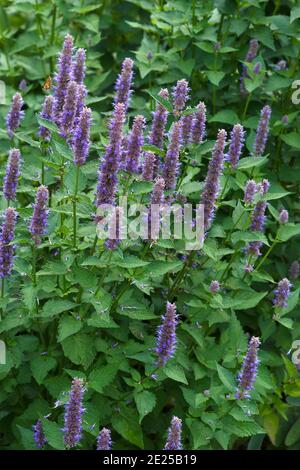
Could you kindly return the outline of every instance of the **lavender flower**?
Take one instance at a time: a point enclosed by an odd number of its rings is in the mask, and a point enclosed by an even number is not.
[[[18,178],[20,175],[19,167],[20,169],[20,150],[14,148],[10,150],[9,155],[8,163],[6,169],[6,174],[4,178],[3,187],[3,192],[4,196],[7,201],[14,200],[16,197],[16,191],[18,182]]]
[[[275,65],[274,69],[278,71],[282,71],[286,70],[287,66],[287,62],[285,60],[281,60]]]
[[[128,145],[128,135],[123,135],[121,143],[119,167],[119,169],[125,169],[127,157]]]
[[[281,121],[283,125],[287,125],[289,123],[289,119],[288,115],[283,115],[281,119]]]
[[[176,305],[171,303],[167,302],[166,312],[165,316],[162,316],[162,324],[158,327],[157,334],[156,353],[158,356],[157,365],[161,367],[165,365],[168,361],[168,360],[174,356],[176,344],[176,326],[178,322],[178,317],[176,313]]]
[[[252,39],[249,44],[249,48],[246,56],[245,61],[250,63],[254,60],[257,55],[259,44],[257,40],[256,39]],[[247,72],[247,68],[244,64],[242,67],[242,75],[240,79],[240,89],[243,94],[247,93],[244,80],[248,76]]]
[[[111,434],[110,430],[104,427],[100,432],[97,439],[97,450],[111,450],[112,445]]]
[[[82,111],[85,106],[85,99],[87,95],[87,91],[86,87],[82,84],[78,84],[80,85],[77,85],[77,99],[76,110],[76,114],[74,122],[74,128],[76,128],[78,124],[80,115],[81,115]]]
[[[258,62],[254,65],[253,69],[253,73],[255,74],[259,74],[261,70],[262,66],[260,62]]]
[[[244,200],[245,204],[249,205],[253,203],[255,194],[256,194],[258,188],[256,182],[253,180],[248,180],[245,187],[244,196]]]
[[[33,207],[33,215],[31,219],[29,227],[29,231],[32,235],[32,237],[36,245],[39,245],[41,242],[41,238],[45,233],[47,225],[47,221],[48,211],[47,206],[49,195],[48,188],[42,184],[38,189]]]
[[[266,195],[270,187],[270,183],[267,179],[263,179],[257,186],[257,189],[263,196]]]
[[[226,159],[230,164],[232,169],[236,168],[240,158],[244,143],[245,135],[245,133],[243,129],[243,126],[239,124],[235,124],[233,128],[230,135],[231,139],[230,141],[228,154],[226,155]]]
[[[58,70],[54,78],[54,101],[55,99],[53,114],[54,121],[59,125],[62,112],[67,91],[68,82],[71,80],[72,66],[73,39],[69,34],[65,36],[63,47],[58,59],[57,70]]]
[[[279,218],[279,223],[281,224],[285,224],[287,223],[289,218],[289,214],[287,210],[283,209],[280,211]]]
[[[168,115],[168,111],[163,105],[158,102],[156,106],[155,112],[153,112],[153,118],[151,130],[148,138],[149,144],[157,146],[158,148],[162,148],[163,146],[164,133]],[[157,95],[166,100],[170,99],[169,98],[169,94],[167,89],[161,89]]]
[[[122,68],[117,80],[115,88],[116,90],[116,94],[114,100],[114,104],[117,105],[120,103],[123,103],[125,112],[126,112],[129,105],[129,102],[132,91],[131,89],[133,74],[133,64],[134,64],[133,60],[129,58],[125,58],[122,64]]]
[[[269,130],[269,123],[271,114],[271,110],[270,106],[267,105],[261,110],[259,123],[257,128],[253,151],[254,156],[261,156],[264,152],[267,141]]]
[[[292,286],[290,282],[287,278],[283,278],[278,284],[276,289],[274,290],[274,294],[275,296],[273,300],[273,303],[275,307],[283,308],[288,306],[287,301],[290,295],[290,290]]]
[[[24,116],[24,111],[22,111],[22,107],[24,103],[22,97],[20,93],[16,93],[13,97],[11,106],[9,111],[6,117],[6,121],[7,133],[10,138],[13,138],[14,133],[19,126]]]
[[[188,83],[185,79],[184,79],[177,81],[177,83],[175,87],[174,85],[172,92],[173,100],[174,114],[175,116],[180,114],[180,112],[184,109],[186,102],[189,98],[188,94],[190,90]]]
[[[39,419],[33,427],[33,432],[34,430],[33,437],[37,447],[40,448],[44,447],[45,444],[47,444],[47,440],[43,431],[42,423],[40,419]]]
[[[202,102],[198,102],[200,103],[196,106],[198,111],[194,113],[193,117],[192,130],[192,142],[195,144],[199,144],[203,141],[205,133],[206,121],[206,107],[204,103]]]
[[[53,97],[49,95],[50,96],[46,96],[41,113],[39,114],[41,118],[49,120],[52,120],[53,116],[54,97],[53,99]],[[40,126],[39,131],[39,136],[45,141],[50,141],[51,137],[51,130],[43,126]]]
[[[259,338],[253,336],[250,340],[247,353],[244,359],[241,371],[238,376],[238,388],[234,398],[240,399],[247,398],[251,397],[249,392],[253,389],[256,378],[258,365],[259,364],[258,355],[258,351],[260,344]]]
[[[25,90],[27,86],[27,81],[24,79],[22,79],[19,83],[18,87],[20,91],[21,90]]]
[[[182,137],[183,143],[187,145],[188,144],[191,142],[191,137],[193,121],[193,113],[192,113],[188,115],[183,115],[180,120],[181,120],[182,126]]]
[[[299,275],[300,265],[299,267],[299,262],[295,260],[295,262],[294,260],[290,266],[289,271],[289,275],[291,279],[297,279]]]
[[[224,154],[224,150],[226,138],[227,135],[225,130],[221,129],[223,130],[219,130],[216,143],[213,150],[211,159],[209,163],[207,175],[205,180],[204,187],[202,195],[201,202],[204,206],[204,230],[206,231],[210,228],[214,216],[215,210],[216,201],[218,196],[220,184],[219,180],[223,169]]]
[[[145,152],[144,157],[142,172],[142,176],[144,180],[149,181],[153,181],[154,175],[154,168],[156,161],[156,156],[154,153],[150,152]]]
[[[177,175],[179,168],[179,155],[182,135],[181,122],[179,121],[174,124],[170,136],[169,143],[165,159],[163,171],[163,177],[165,181],[165,185],[167,190],[175,190],[176,184]]]
[[[74,132],[72,143],[73,152],[74,156],[74,163],[77,165],[82,165],[85,163],[88,156],[90,144],[90,137],[91,115],[91,109],[86,107],[85,107],[80,115],[78,124]]]
[[[78,100],[78,86],[75,81],[71,81],[68,85],[63,107],[60,122],[60,129],[62,137],[66,137],[70,136],[73,130],[76,116]]]
[[[75,447],[79,442],[81,438],[82,432],[82,416],[85,411],[83,407],[83,401],[84,389],[83,380],[79,378],[74,378],[72,382],[71,388],[68,401],[65,406],[64,426],[63,430],[64,436],[64,444],[69,448]]]
[[[210,288],[210,292],[213,293],[217,293],[220,289],[220,285],[219,281],[215,280],[213,280],[212,282],[211,280]]]
[[[265,212],[268,204],[264,201],[259,201],[254,207],[251,218],[250,230],[258,232],[263,232],[265,223]],[[250,242],[246,251],[251,255],[257,257],[261,256],[260,249],[263,243],[259,241],[253,241],[255,242]]]
[[[83,84],[85,76],[85,75],[86,66],[85,65],[86,53],[84,49],[81,48],[77,50],[74,62],[73,61],[72,74],[72,80],[74,81],[78,84]]]
[[[96,196],[96,205],[97,207],[103,204],[111,204],[114,202],[117,180],[117,174],[119,163],[122,139],[122,132],[125,119],[125,103],[118,103],[115,108],[110,124],[110,129],[109,144],[106,149],[100,168]]]
[[[148,236],[151,240],[155,240],[159,237],[160,223],[160,219],[163,209],[164,200],[164,196],[165,182],[163,178],[158,177],[155,182],[152,192],[151,199],[151,208],[148,214]]]
[[[139,168],[139,164],[141,152],[141,148],[143,144],[144,140],[143,135],[143,131],[146,122],[144,117],[141,115],[139,115],[134,118],[134,120],[131,132],[129,136],[128,143],[127,155],[126,164],[126,170],[130,173],[137,173]]]
[[[10,243],[13,241],[14,237],[15,226],[17,217],[17,213],[14,208],[9,207],[5,210],[3,223],[0,238],[0,277],[2,278],[10,274],[13,265],[14,246]]]
[[[165,445],[164,450],[181,450],[182,448],[181,438],[182,428],[182,420],[175,416],[174,415],[171,421],[171,425],[169,428],[168,433],[168,437]]]
[[[112,210],[111,215],[110,213],[109,228],[108,237],[105,243],[106,248],[110,250],[115,250],[119,244],[121,235],[122,227],[121,225],[122,223],[123,212],[121,208],[116,206]]]

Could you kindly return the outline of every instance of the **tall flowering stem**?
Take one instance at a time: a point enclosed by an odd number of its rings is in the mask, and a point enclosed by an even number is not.
[[[15,200],[16,196],[16,191],[18,182],[18,178],[20,175],[20,159],[21,157],[20,150],[15,148],[10,150],[9,157],[3,184],[3,193],[5,198],[8,202],[8,205],[11,200]]]
[[[149,134],[148,139],[149,144],[153,145],[161,149],[163,148],[163,144],[165,132],[166,125],[168,116],[168,111],[161,103],[157,102],[155,111],[153,113],[152,123],[151,130]],[[165,100],[169,100],[169,93],[167,89],[161,89],[158,95]],[[159,162],[159,157],[155,155],[156,159],[154,169],[154,176],[156,176],[158,168]]]
[[[57,125],[59,126],[62,112],[67,91],[68,84],[71,79],[72,69],[73,40],[70,34],[66,35],[61,53],[59,55],[57,67],[57,72],[54,78],[54,101],[55,99],[53,114],[53,118]]]
[[[111,450],[112,446],[111,434],[110,430],[104,427],[100,432],[97,439],[97,450]]]
[[[39,115],[42,119],[51,120],[52,120],[53,116],[53,112],[54,100],[53,96],[50,95],[45,98],[42,110]],[[40,126],[39,131],[39,135],[42,140],[47,142],[50,141],[51,137],[51,130],[43,126]]]
[[[181,433],[182,435],[182,420],[175,416],[174,415],[171,421],[171,425],[169,428],[168,433],[168,437],[165,445],[164,450],[182,450]]]
[[[276,289],[274,291],[275,296],[273,300],[273,303],[275,307],[283,308],[288,306],[287,302],[290,295],[290,292],[292,285],[288,279],[287,278],[283,278],[278,284]]]
[[[151,199],[151,203],[150,210],[148,214],[148,237],[153,240],[158,238],[159,234],[160,224],[160,220],[163,208],[161,207],[164,203],[164,195],[165,183],[164,178],[158,177],[155,182],[152,192]]]
[[[68,85],[63,107],[60,122],[60,127],[61,135],[66,138],[71,136],[73,130],[76,117],[77,108],[78,100],[78,86],[75,81],[71,81]]]
[[[36,444],[37,448],[41,449],[43,447],[47,444],[47,440],[44,433],[42,425],[42,421],[39,419],[33,427],[33,437]]]
[[[204,189],[202,195],[201,202],[204,206],[204,230],[207,231],[211,226],[214,216],[216,203],[219,192],[220,184],[220,177],[222,173],[223,168],[224,156],[224,149],[227,135],[225,130],[221,129],[223,130],[219,130],[216,143],[213,150],[211,159],[209,163],[208,170],[204,185]]]
[[[185,108],[186,102],[189,98],[189,93],[190,89],[188,83],[185,79],[184,79],[177,81],[176,85],[174,86],[172,91],[173,101],[174,115],[176,116],[180,115],[181,111]]]
[[[122,132],[125,119],[125,105],[122,103],[118,103],[115,107],[112,118],[110,122],[110,127],[109,144],[107,147],[100,166],[98,179],[98,183],[96,195],[96,205],[97,207],[103,204],[113,204],[114,202],[117,182],[117,173],[119,166],[122,138]]]
[[[12,242],[14,238],[15,227],[17,218],[17,211],[13,208],[10,207],[5,210],[3,222],[0,237],[0,276],[2,279],[10,274],[13,266],[14,246]],[[2,287],[4,284],[2,281]]]
[[[142,176],[144,180],[149,181],[153,181],[154,175],[154,170],[156,163],[156,156],[154,153],[150,152],[145,152],[142,170]]]
[[[168,361],[168,360],[174,356],[176,345],[176,328],[178,321],[178,317],[176,313],[176,305],[171,303],[167,302],[166,310],[166,314],[162,318],[162,322],[157,331],[156,353],[158,357],[157,362],[157,366],[161,367],[165,365]]]
[[[23,99],[20,93],[16,93],[13,97],[11,106],[9,111],[6,117],[6,124],[7,132],[8,136],[12,139],[16,130],[20,125],[22,119],[23,119],[24,115],[24,111],[22,111],[22,107],[24,103]]]
[[[193,113],[192,113],[188,115],[184,115],[181,117],[182,129],[182,140],[185,145],[188,145],[191,141],[191,137],[193,121]]]
[[[79,378],[74,378],[72,382],[71,389],[69,395],[69,399],[65,406],[64,425],[63,429],[64,437],[64,443],[67,448],[72,448],[76,446],[80,441],[82,434],[82,416],[84,412],[83,404],[84,388],[83,380]]]
[[[174,191],[176,187],[177,176],[179,168],[179,155],[182,137],[182,131],[181,122],[179,121],[174,123],[170,136],[169,143],[165,159],[163,171],[163,176],[165,183],[166,190],[170,190]]]
[[[200,144],[203,140],[205,135],[206,125],[206,107],[204,103],[203,102],[199,102],[197,106],[197,110],[194,114],[193,116],[192,129],[192,135],[191,137],[192,143],[196,144]]]
[[[141,148],[144,142],[143,131],[146,123],[145,118],[141,115],[139,115],[134,118],[132,129],[128,141],[127,155],[126,162],[126,170],[130,173],[137,173],[139,169],[140,158],[141,154]]]
[[[245,135],[245,133],[242,125],[238,124],[236,124],[233,128],[230,135],[231,138],[230,141],[228,154],[226,155],[226,159],[230,164],[232,170],[236,169],[238,163],[241,155],[244,143]]]
[[[269,123],[271,115],[271,110],[270,106],[267,105],[261,110],[259,123],[257,128],[255,140],[253,150],[253,155],[257,157],[263,155],[266,145],[268,137],[269,131]]]
[[[238,387],[235,396],[236,399],[250,398],[250,391],[253,389],[256,378],[258,365],[259,364],[258,355],[258,351],[260,344],[259,338],[253,336],[250,340],[247,353],[244,359],[241,371],[238,376]]]
[[[77,50],[75,58],[72,65],[72,80],[73,80],[78,84],[83,84],[85,76],[86,66],[85,67],[86,54],[85,49],[81,48]]]
[[[38,188],[33,209],[33,215],[31,219],[29,227],[29,231],[31,234],[34,241],[35,245],[39,245],[41,242],[41,238],[45,233],[47,225],[48,209],[47,207],[48,205],[49,194],[47,186],[42,185]]]
[[[121,72],[118,77],[115,88],[116,91],[114,101],[115,106],[120,103],[124,104],[124,109],[126,113],[129,103],[129,102],[132,91],[131,89],[133,76],[133,65],[134,63],[132,59],[126,58],[123,62]]]

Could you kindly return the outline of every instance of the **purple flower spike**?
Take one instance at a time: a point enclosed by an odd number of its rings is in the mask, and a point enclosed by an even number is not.
[[[156,108],[154,113],[153,111],[153,118],[151,130],[148,138],[149,144],[154,145],[160,148],[164,147],[163,146],[163,142],[168,113],[167,109],[161,104],[157,102]],[[165,100],[169,100],[169,93],[167,89],[161,89],[158,95]]]
[[[85,99],[87,95],[87,91],[86,87],[82,84],[81,84],[77,86],[77,97],[76,116],[74,122],[74,127],[75,129],[78,124],[79,118],[85,105]]]
[[[60,123],[60,129],[62,137],[69,137],[73,130],[77,111],[78,97],[78,86],[75,81],[71,81],[68,85],[64,103]]]
[[[112,446],[111,434],[110,430],[104,427],[100,432],[97,439],[97,450],[111,450]]]
[[[16,196],[16,191],[18,182],[18,178],[20,175],[20,159],[21,157],[19,149],[11,149],[9,153],[9,157],[8,162],[6,169],[6,174],[4,178],[3,187],[3,192],[4,196],[7,201],[15,200]]]
[[[191,142],[191,137],[193,121],[193,118],[194,116],[192,112],[191,114],[182,116],[181,118],[182,128],[182,136],[183,142],[186,146],[187,145]]]
[[[169,143],[165,159],[163,171],[163,176],[167,190],[175,190],[176,186],[177,175],[179,168],[179,155],[181,143],[182,133],[181,122],[179,121],[174,123],[170,136]]]
[[[256,194],[258,189],[257,186],[256,182],[253,180],[248,180],[245,187],[244,196],[244,200],[245,204],[249,205],[253,203],[255,194]]]
[[[49,195],[48,188],[42,184],[38,189],[33,207],[33,215],[31,219],[29,227],[29,231],[32,235],[32,237],[36,245],[39,245],[41,242],[41,238],[45,233],[47,225],[47,221],[48,211],[47,207]]]
[[[16,93],[13,97],[11,107],[6,117],[6,124],[8,136],[11,138],[13,138],[14,133],[19,126],[24,116],[24,111],[22,111],[22,107],[24,103],[23,99],[20,93]]]
[[[179,115],[180,113],[185,107],[186,102],[189,98],[189,93],[190,89],[188,83],[185,79],[184,79],[177,81],[177,85],[173,87],[172,93],[173,99],[174,115]]]
[[[174,356],[176,345],[176,328],[178,321],[178,317],[176,313],[176,305],[171,303],[167,302],[166,312],[165,316],[162,316],[162,322],[157,331],[157,340],[156,347],[155,351],[158,356],[157,365],[161,367],[165,365],[168,361],[168,360]]]
[[[50,96],[46,96],[41,113],[39,114],[41,118],[49,120],[53,120],[53,115],[54,99],[53,97],[49,95]],[[51,137],[51,130],[43,126],[40,126],[39,131],[39,135],[43,141],[50,141]]]
[[[254,65],[253,69],[253,73],[255,74],[259,74],[261,70],[262,66],[260,62],[258,62]]]
[[[78,84],[83,84],[85,76],[86,65],[85,67],[85,65],[86,53],[84,49],[80,48],[81,49],[78,49],[73,63],[72,74],[72,80],[73,80]]]
[[[269,123],[271,115],[271,110],[270,106],[266,105],[261,111],[260,116],[260,120],[257,128],[253,151],[253,155],[257,157],[263,155],[266,145],[268,137],[269,131]]]
[[[69,395],[69,399],[65,406],[64,426],[63,430],[64,436],[64,443],[67,448],[72,448],[76,446],[79,442],[81,438],[82,434],[82,416],[84,412],[83,403],[84,390],[83,380],[79,378],[74,378],[72,382],[71,389]]]
[[[33,432],[34,430],[33,437],[36,444],[37,448],[41,449],[46,443],[47,445],[47,440],[43,431],[42,424],[41,420],[39,419],[33,427]]]
[[[123,103],[125,111],[126,112],[129,105],[129,102],[132,91],[131,88],[132,84],[133,72],[133,65],[134,63],[132,59],[126,58],[123,62],[121,72],[118,77],[115,88],[116,92],[114,100],[114,104]]]
[[[14,234],[17,217],[17,213],[14,208],[9,207],[5,210],[3,223],[0,238],[0,277],[2,278],[10,274],[13,266],[14,247],[11,243],[14,238]]]
[[[205,135],[206,121],[206,108],[205,103],[201,102],[197,105],[197,112],[194,113],[194,115],[192,127],[192,143],[196,144],[200,144],[203,140]]]
[[[134,118],[134,120],[131,132],[129,136],[128,143],[127,155],[126,164],[126,170],[130,173],[138,173],[141,152],[141,148],[144,142],[143,132],[146,122],[144,116],[139,115]]]
[[[168,432],[168,437],[165,445],[164,450],[182,450],[181,436],[182,430],[182,420],[175,416],[173,416]]]
[[[202,195],[201,202],[204,206],[204,230],[207,231],[211,226],[214,216],[216,203],[219,192],[220,184],[219,180],[222,173],[223,168],[224,154],[224,149],[227,135],[225,130],[221,129],[218,133],[217,140],[215,144],[210,162],[209,161],[208,172],[205,181]]]
[[[213,280],[212,282],[211,280],[210,288],[210,292],[213,293],[217,293],[220,289],[220,284],[217,280]]]
[[[158,177],[155,182],[152,192],[151,199],[151,206],[150,210],[148,214],[148,236],[151,240],[155,240],[158,238],[159,234],[160,227],[161,217],[163,210],[163,205],[165,201],[164,195],[165,183],[164,178]]]
[[[251,218],[250,230],[258,232],[264,232],[265,221],[266,217],[265,216],[265,212],[268,204],[264,201],[259,201],[254,207]],[[255,242],[250,242],[246,251],[251,255],[255,257],[261,256],[260,249],[263,243],[259,241],[253,241]]]
[[[230,164],[232,169],[236,169],[238,163],[241,155],[244,143],[245,136],[245,132],[242,125],[238,124],[235,124],[232,130],[230,137],[231,137],[228,154],[227,153],[226,159]]]
[[[53,113],[54,119],[57,125],[59,125],[62,112],[67,91],[68,82],[71,80],[72,66],[73,42],[73,38],[69,34],[66,35],[61,53],[59,55],[57,67],[57,72],[54,78],[54,100],[55,100]]]
[[[144,180],[149,181],[153,181],[154,175],[154,169],[156,161],[156,156],[154,153],[150,152],[145,152],[144,157],[142,172],[142,176]]]
[[[256,56],[258,51],[259,45],[258,41],[256,39],[252,39],[249,44],[249,48],[245,59],[246,62],[252,63]],[[242,75],[240,79],[240,89],[243,94],[247,93],[244,80],[247,76],[248,78],[247,68],[244,64],[242,67]]]
[[[258,365],[259,364],[258,355],[258,351],[260,344],[259,338],[253,336],[250,340],[247,353],[244,359],[241,371],[238,376],[238,388],[234,398],[238,398],[236,399],[250,398],[250,394],[249,392],[253,389],[256,378]]]
[[[281,224],[285,224],[287,223],[289,218],[289,214],[287,210],[283,209],[280,211],[279,218],[279,223]]]
[[[91,109],[86,107],[85,107],[80,115],[78,124],[74,132],[72,143],[73,152],[74,156],[74,163],[77,165],[81,165],[85,164],[87,158],[89,153],[90,143],[90,138],[91,116]]]
[[[295,260],[295,262],[294,260],[290,266],[289,271],[289,275],[291,279],[297,279],[299,275],[300,267],[299,262]]]
[[[122,103],[118,103],[115,108],[110,124],[110,129],[109,144],[106,148],[105,154],[100,166],[96,196],[96,205],[97,207],[103,204],[113,204],[115,196],[117,180],[117,174],[121,150],[122,136],[122,132],[125,119],[125,105]]]
[[[278,284],[277,287],[278,288],[274,290],[274,294],[275,296],[273,302],[274,306],[276,307],[283,308],[288,306],[287,301],[290,295],[290,290],[292,286],[290,282],[287,278],[283,278]]]

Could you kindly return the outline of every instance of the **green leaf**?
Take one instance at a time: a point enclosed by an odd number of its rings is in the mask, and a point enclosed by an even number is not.
[[[73,316],[69,315],[64,315],[60,318],[58,328],[58,341],[61,342],[68,337],[78,332],[82,327],[82,323],[81,321],[74,318]]]
[[[76,307],[78,305],[73,302],[66,300],[54,299],[52,299],[47,301],[43,307],[41,315],[44,317],[52,317],[58,315],[63,312],[66,311],[70,310]]]
[[[167,377],[171,379],[185,384],[188,385],[184,370],[183,369],[180,365],[167,363],[163,370]]]
[[[296,6],[292,8],[290,15],[290,23],[293,23],[296,19],[300,18],[300,6]]]
[[[295,236],[300,235],[300,224],[296,224],[289,223],[282,225],[281,225],[278,231],[277,236],[279,240],[284,242]]]
[[[281,139],[288,145],[294,148],[299,149],[300,149],[300,134],[296,132],[292,132],[288,134],[286,134],[281,136]]]
[[[95,357],[95,349],[93,337],[89,335],[82,333],[78,333],[67,338],[62,342],[62,346],[65,354],[74,364],[78,365],[82,365],[85,369],[89,367],[93,361]]]
[[[239,121],[238,115],[237,115],[235,111],[228,109],[230,110],[224,110],[220,111],[213,116],[213,117],[209,119],[209,122],[219,122],[228,124],[232,125],[238,123]]]
[[[55,359],[46,355],[39,355],[31,360],[31,369],[33,376],[39,385],[40,384],[41,384],[46,376],[47,376],[48,372],[55,367],[57,363]]]
[[[219,84],[225,76],[225,73],[221,71],[206,71],[206,76],[207,74],[208,79],[213,85],[218,86]],[[223,122],[225,121],[220,121]]]
[[[112,363],[93,370],[92,371],[89,376],[89,386],[95,390],[99,393],[103,393],[103,389],[108,385],[114,380],[116,375],[119,368],[119,364]]]
[[[63,441],[63,433],[61,429],[61,426],[54,422],[49,421],[48,419],[42,418],[41,417],[43,431],[47,440],[48,444],[52,447],[57,450],[64,450],[65,448]]]
[[[250,156],[252,157],[246,157],[241,159],[238,164],[237,168],[240,170],[243,169],[247,169],[255,167],[259,167],[263,165],[267,162],[268,158],[266,157],[254,157]]]
[[[290,446],[294,445],[299,439],[300,441],[300,417],[299,417],[290,428],[285,440],[285,445],[289,447]]]
[[[228,370],[221,366],[222,365],[217,364],[217,370],[219,377],[221,381],[225,386],[228,390],[233,391],[236,389],[236,381],[232,373]]]
[[[182,267],[184,262],[180,261],[153,261],[147,266],[143,272],[143,275],[147,274],[151,277],[153,278],[165,275],[169,272],[175,272],[179,271]]]
[[[143,418],[153,410],[156,404],[156,399],[155,394],[151,392],[146,390],[141,391],[143,392],[135,392],[134,397],[139,414],[140,417],[139,422],[140,423],[142,422]]]
[[[139,417],[135,412],[128,408],[128,409],[122,411],[120,414],[114,413],[112,417],[112,425],[115,430],[126,440],[132,444],[142,449],[144,448],[143,437],[142,431],[139,422]]]
[[[162,105],[171,113],[173,113],[173,109],[171,103],[167,100],[163,99],[162,97],[157,94],[153,94],[147,90],[147,93],[156,101]]]

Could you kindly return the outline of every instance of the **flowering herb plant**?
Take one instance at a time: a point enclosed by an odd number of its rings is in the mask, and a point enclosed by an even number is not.
[[[4,449],[168,449],[299,448],[299,366],[288,353],[299,336],[299,239],[300,231],[298,199],[299,182],[297,109],[289,97],[289,88],[297,73],[298,41],[289,47],[289,37],[300,23],[300,15],[289,1],[270,12],[261,2],[195,2],[186,10],[185,2],[160,2],[154,9],[145,2],[131,1],[137,17],[153,22],[143,29],[140,20],[125,26],[145,33],[126,50],[116,41],[117,59],[108,75],[101,66],[112,60],[108,53],[99,69],[101,43],[94,11],[109,16],[111,6],[75,6],[75,29],[69,33],[61,2],[37,2],[33,32],[13,35],[3,34],[4,55],[0,65],[7,91],[7,102],[0,109],[1,207],[0,256],[1,300],[0,341],[4,351],[0,366],[0,446]],[[166,208],[176,206],[180,214],[186,202],[203,206],[203,235],[200,249],[187,250],[184,237],[154,238],[151,232],[157,221],[149,210],[141,215],[150,237],[122,237],[120,197],[126,197],[129,204],[162,205],[157,218],[163,220]],[[46,74],[33,66],[40,50],[37,45],[30,65],[25,39],[32,45],[38,37],[53,47],[42,59]],[[98,209],[109,204],[111,217],[115,215],[115,236],[102,240],[97,229],[103,218]],[[20,20],[26,22],[22,10],[7,2]],[[0,20],[9,30],[8,16],[0,8]],[[41,19],[51,13],[52,22],[45,27]],[[124,44],[131,44],[126,28]],[[49,76],[43,86],[38,81]],[[25,50],[23,60],[17,53]]]

